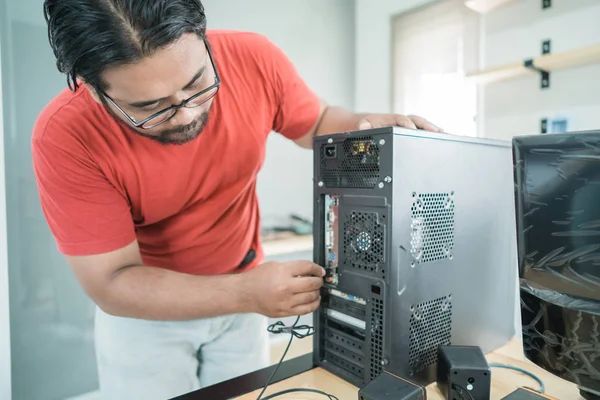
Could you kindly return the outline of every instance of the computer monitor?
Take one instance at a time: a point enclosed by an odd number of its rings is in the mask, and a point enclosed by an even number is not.
[[[524,350],[527,358],[552,373],[579,385],[582,396],[588,399],[599,399],[600,393],[600,130],[546,135],[519,136],[513,139],[513,152],[518,253]]]
[[[394,127],[342,133],[317,137],[314,142],[314,261],[327,269],[320,307],[314,315],[314,363],[361,387],[385,370],[423,384],[435,381],[438,346],[450,344],[475,345],[487,353],[505,344],[515,335],[515,313],[517,293],[516,247],[511,143]]]

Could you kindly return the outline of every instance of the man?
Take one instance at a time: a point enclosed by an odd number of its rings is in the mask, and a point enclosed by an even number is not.
[[[32,140],[33,161],[43,210],[59,247],[83,288],[98,306],[95,324],[98,369],[101,391],[106,399],[165,399],[266,366],[268,353],[266,318],[308,314],[317,308],[324,269],[307,261],[263,263],[260,235],[260,219],[255,180],[264,160],[266,138],[272,130],[309,149],[314,135],[388,125],[437,130],[435,126],[418,117],[391,115],[359,115],[324,103],[307,87],[283,52],[265,38],[253,33],[223,31],[207,32],[204,10],[199,0],[45,0],[44,10],[58,69],[67,75],[70,89],[62,92],[43,110],[36,123]]]

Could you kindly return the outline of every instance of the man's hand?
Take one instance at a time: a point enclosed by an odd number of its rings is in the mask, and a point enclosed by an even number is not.
[[[333,106],[328,106],[322,101],[320,117],[310,131],[300,138],[295,140],[295,143],[304,148],[312,149],[314,137],[321,135],[368,129],[394,126],[398,126],[413,129],[421,129],[436,132],[443,132],[443,129],[423,118],[418,116],[412,115],[407,116],[398,114],[357,114],[341,107]]]
[[[325,274],[325,269],[309,261],[294,261],[290,262],[267,262],[246,273],[242,274],[243,284],[242,290],[249,303],[248,305],[251,311],[273,318],[278,318],[308,314],[316,310],[320,304],[320,289],[323,283],[322,278]]]
[[[443,132],[443,130],[425,119],[421,117],[412,115],[407,116],[398,114],[371,114],[363,117],[359,120],[357,128],[360,130],[375,128],[394,126],[399,126],[411,129],[421,129],[436,132]]]

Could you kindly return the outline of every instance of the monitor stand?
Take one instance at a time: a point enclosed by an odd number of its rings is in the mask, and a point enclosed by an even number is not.
[[[600,395],[595,392],[590,392],[584,389],[580,389],[580,394],[584,399],[589,400],[600,400]]]

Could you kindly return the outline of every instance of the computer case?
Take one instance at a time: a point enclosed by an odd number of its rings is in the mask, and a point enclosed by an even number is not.
[[[536,364],[552,373],[578,385],[582,396],[587,399],[600,399],[600,130],[557,134],[517,136],[513,140],[515,195],[522,326],[525,356]]]
[[[341,133],[316,137],[314,143],[314,261],[327,269],[322,295],[322,304],[314,314],[314,363],[361,388],[384,370],[425,385],[435,381],[438,346],[452,344],[480,346],[485,353],[503,345],[514,336],[517,287],[516,249],[511,143],[393,127]]]

